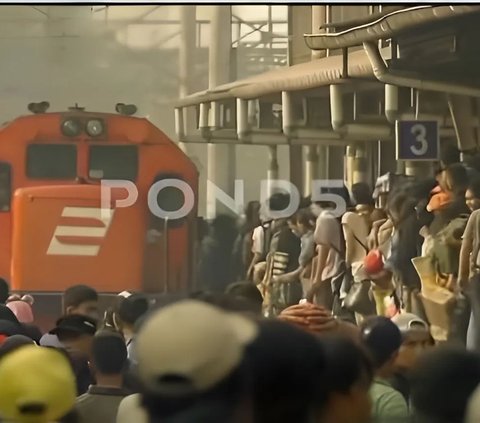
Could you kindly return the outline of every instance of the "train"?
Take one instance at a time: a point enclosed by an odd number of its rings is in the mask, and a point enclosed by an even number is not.
[[[195,246],[192,240],[196,239],[197,227],[198,170],[185,153],[163,132],[146,119],[137,117],[135,105],[116,104],[114,113],[92,112],[76,105],[65,111],[49,112],[49,102],[28,104],[30,113],[7,122],[0,129],[0,276],[9,282],[13,291],[48,296],[57,296],[69,286],[80,283],[90,285],[103,294],[114,294],[124,290],[157,293],[187,291],[194,280]],[[180,181],[191,188],[193,202],[187,213],[176,219],[159,216],[149,205],[152,187],[160,181]],[[163,211],[179,210],[185,202],[185,193],[167,182],[159,192],[153,194],[154,201]],[[119,188],[110,188],[110,202],[105,206],[105,187],[102,181],[125,181],[136,190],[137,197],[127,208],[121,201],[129,193]]]

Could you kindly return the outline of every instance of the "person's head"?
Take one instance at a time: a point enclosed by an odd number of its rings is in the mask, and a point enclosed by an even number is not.
[[[416,201],[406,193],[401,191],[396,192],[392,192],[389,198],[387,205],[387,213],[392,222],[394,226],[401,224],[404,219],[412,213],[416,213],[415,209]]]
[[[226,289],[226,294],[240,299],[248,301],[255,309],[258,314],[262,312],[263,299],[262,295],[257,287],[254,283],[247,281],[243,281],[241,282],[236,282],[229,285]]]
[[[402,337],[402,344],[395,362],[395,368],[402,370],[409,370],[414,366],[418,359],[430,346],[430,341],[431,337],[428,324],[417,316],[410,313],[401,313],[393,317],[392,321],[400,330]]]
[[[93,340],[97,327],[96,328],[97,322],[89,317],[76,314],[71,314],[63,317],[58,320],[55,328],[50,333],[56,335],[61,343],[69,350],[79,353],[85,357],[91,357]]]
[[[167,419],[191,408],[195,405],[212,403],[221,404],[227,408],[226,413],[234,413],[246,397],[248,392],[244,362],[245,347],[258,335],[255,323],[237,314],[225,312],[214,306],[196,300],[185,300],[164,307],[152,313],[141,326],[136,339],[136,353],[138,361],[138,374],[142,389],[143,402],[152,419]],[[223,416],[225,421],[229,421],[229,416]]]
[[[7,301],[10,294],[10,288],[8,283],[5,279],[1,278],[0,279],[0,304],[5,304]]]
[[[17,318],[21,323],[33,323],[34,319],[32,305],[33,307],[33,297],[27,295],[23,297],[17,296],[10,296],[7,303],[7,307],[10,308]]]
[[[57,421],[71,411],[74,407],[77,393],[74,373],[68,359],[61,353],[53,349],[32,345],[22,347],[4,357],[0,360],[0,405],[0,412],[2,420],[23,423],[44,423]]]
[[[410,374],[411,394],[411,399],[415,414],[422,418],[418,421],[441,423],[463,422],[469,398],[480,383],[480,360],[477,354],[458,348],[439,347],[427,353],[419,359],[417,364]]]
[[[133,294],[128,296],[121,301],[118,306],[118,312],[114,314],[115,327],[120,330],[129,329],[127,330],[133,331],[136,325],[143,316],[148,312],[150,305],[148,297],[142,294]]]
[[[276,213],[285,211],[289,208],[291,200],[290,194],[285,192],[277,192],[273,194],[270,197],[267,202],[266,213],[271,216]],[[290,216],[284,216],[284,218],[288,218],[292,219],[292,216],[298,211],[294,209]],[[277,220],[277,218],[272,220]]]
[[[116,331],[108,330],[102,330],[94,336],[92,346],[92,361],[94,370],[97,378],[105,376],[121,376],[127,365],[127,349],[122,335]]]
[[[75,285],[66,290],[63,295],[63,306],[65,315],[76,314],[85,316],[89,316],[95,319],[98,319],[98,293],[91,287],[84,285]]]
[[[325,404],[325,397],[322,389],[323,383],[322,374],[325,369],[325,357],[320,344],[314,336],[290,324],[275,320],[266,320],[259,323],[260,333],[253,343],[247,349],[247,361],[252,377],[252,388],[254,407],[254,421],[264,423],[277,423],[306,422],[321,411]]]
[[[366,423],[370,421],[371,415],[371,403],[369,392],[373,377],[373,367],[365,351],[350,340],[340,337],[326,337],[320,341],[326,357],[326,368],[322,378],[322,387],[325,391],[326,405],[320,416],[319,422],[327,421],[334,423]]]
[[[375,203],[373,198],[373,194],[368,184],[364,182],[360,182],[352,185],[351,192],[353,200],[356,206],[360,205],[374,207]]]
[[[302,209],[297,212],[297,229],[300,235],[304,235],[310,231],[314,230],[314,225],[311,224],[314,222],[315,218],[312,213],[309,209]]]
[[[445,191],[453,193],[455,195],[464,195],[466,189],[468,185],[468,174],[466,169],[464,165],[460,163],[456,163],[449,166],[445,169],[443,177],[441,186]]]
[[[480,208],[480,177],[476,177],[470,182],[465,194],[465,199],[467,207],[472,211],[474,211]]]
[[[351,208],[351,201],[349,192],[347,186],[343,186],[339,188],[322,188],[320,191],[320,195],[316,197],[312,197],[312,204],[310,208],[311,212],[317,217],[322,211],[329,210],[334,210],[341,205],[334,200],[333,199],[335,195],[338,198],[343,200],[345,204],[347,209]]]
[[[399,328],[388,318],[380,316],[375,316],[365,320],[361,326],[361,339],[363,344],[366,348],[371,356],[373,364],[376,370],[377,374],[388,375],[394,373],[394,364],[402,343],[402,337]]]
[[[14,335],[7,338],[0,347],[0,359],[18,349],[21,347],[28,345],[35,345],[34,341],[28,337],[23,335]]]

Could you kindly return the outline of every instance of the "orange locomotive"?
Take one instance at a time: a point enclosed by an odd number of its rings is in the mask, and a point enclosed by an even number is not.
[[[134,106],[117,105],[117,114],[87,112],[77,107],[58,113],[46,113],[48,103],[32,103],[28,108],[35,114],[17,118],[0,128],[0,276],[10,281],[13,290],[27,292],[59,292],[74,284],[81,283],[90,285],[103,293],[116,293],[126,289],[154,293],[186,290],[193,279],[194,246],[196,219],[196,203],[188,215],[178,220],[160,219],[149,210],[147,198],[149,190],[154,183],[166,179],[180,179],[189,185],[197,199],[198,173],[193,163],[163,132],[146,120],[130,116],[137,110]],[[112,190],[112,201],[109,209],[101,210],[101,179],[132,181],[138,191],[138,199],[129,207],[116,206],[116,200],[127,197],[127,190]],[[184,194],[176,188],[168,187],[160,191],[157,198],[158,204],[163,210],[172,211],[180,209],[184,203]]]

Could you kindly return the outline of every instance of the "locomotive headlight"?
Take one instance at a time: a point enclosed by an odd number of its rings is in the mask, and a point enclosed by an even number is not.
[[[102,120],[96,119],[92,119],[87,122],[86,127],[86,131],[88,135],[92,137],[96,137],[102,135],[104,132],[104,124]]]
[[[81,133],[82,129],[82,125],[81,124],[78,120],[74,119],[66,119],[61,125],[61,130],[64,135],[69,137],[73,137],[77,136]]]

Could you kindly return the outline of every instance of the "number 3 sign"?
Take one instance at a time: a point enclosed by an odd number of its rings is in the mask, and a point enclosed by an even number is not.
[[[423,161],[434,161],[439,159],[439,125],[437,121],[397,121],[396,126],[396,160]]]

